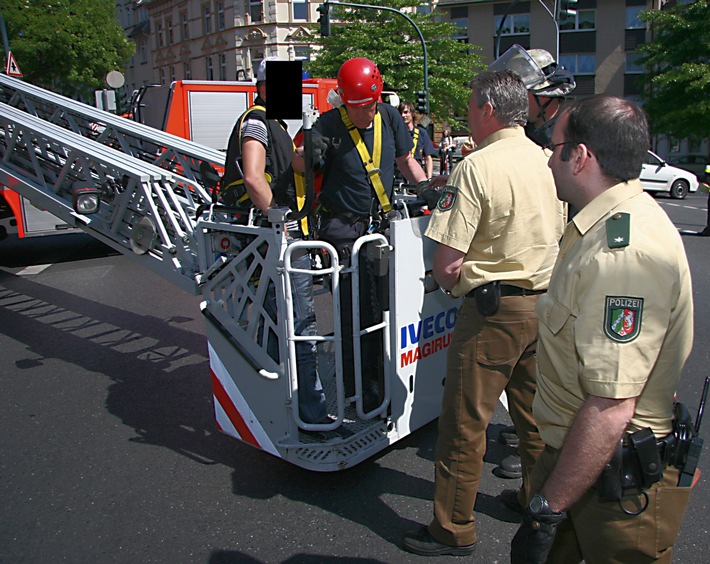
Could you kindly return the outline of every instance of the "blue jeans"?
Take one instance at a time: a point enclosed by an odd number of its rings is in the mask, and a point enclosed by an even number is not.
[[[299,415],[304,422],[311,423],[322,422],[327,419],[326,399],[318,372],[317,346],[315,341],[302,341],[296,343],[296,351],[298,370],[299,404]],[[313,277],[309,274],[291,273],[293,303],[294,325],[294,334],[300,336],[317,336],[317,326],[313,293]],[[311,269],[311,258],[307,252],[304,256],[292,261],[292,267],[306,271]]]

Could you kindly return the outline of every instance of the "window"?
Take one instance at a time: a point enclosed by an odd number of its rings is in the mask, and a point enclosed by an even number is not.
[[[295,46],[294,49],[294,56],[295,60],[299,60],[305,62],[310,61],[311,48],[308,46]]]
[[[171,82],[174,82],[176,79],[176,74],[175,67],[176,66],[172,65],[170,67],[170,78]]]
[[[166,21],[167,39],[167,44],[169,45],[173,45],[174,43],[174,39],[173,28],[172,19],[167,19]]]
[[[624,55],[626,55],[625,66],[625,73],[630,74],[640,74],[644,72],[644,66],[637,61],[641,56],[641,54],[636,52],[628,52]]]
[[[457,26],[458,30],[452,37],[460,42],[468,43],[468,17],[463,19],[452,19],[451,22]]]
[[[216,6],[217,16],[217,28],[220,32],[225,29],[225,2],[217,2]]]
[[[293,0],[292,4],[293,8],[293,20],[308,20],[308,4],[306,0]]]
[[[249,23],[257,23],[263,21],[263,0],[248,0],[248,11],[251,22]]]
[[[192,77],[191,72],[191,66],[189,62],[184,62],[183,65],[183,71],[184,79],[187,80],[191,80]]]
[[[638,18],[639,13],[645,9],[645,7],[639,6],[632,7],[626,7],[626,29],[645,29],[646,26],[644,22],[640,21]]]
[[[163,29],[163,25],[162,22],[157,22],[156,27],[156,34],[157,48],[163,48],[165,45]]]
[[[159,81],[161,85],[165,84],[166,82],[165,68],[160,68],[159,71]]]
[[[592,54],[576,54],[568,55],[560,55],[559,59],[559,63],[575,75],[594,75],[596,71],[596,56]]]
[[[578,30],[585,31],[596,29],[596,14],[595,10],[577,10],[576,15],[561,17],[559,23],[559,30],[564,31]]]
[[[189,25],[188,16],[186,12],[182,12],[180,15],[181,37],[182,41],[189,40],[190,36],[189,31]]]
[[[214,80],[214,73],[212,57],[207,57],[205,60],[205,75],[207,80]]]
[[[227,71],[226,54],[218,54],[219,68],[219,80],[223,81],[227,81]]]
[[[145,39],[141,39],[139,43],[140,61],[142,63],[146,63],[147,61],[147,47]]]
[[[530,34],[530,14],[511,14],[506,17],[501,31],[501,35]],[[494,35],[498,34],[498,29],[501,23],[502,16],[496,16],[494,19]]]
[[[212,15],[211,6],[208,4],[203,6],[203,35],[209,35],[212,31]]]

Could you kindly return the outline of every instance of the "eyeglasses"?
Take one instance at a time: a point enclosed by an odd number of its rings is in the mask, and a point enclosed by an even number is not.
[[[557,143],[543,144],[542,147],[543,150],[547,150],[551,152],[555,151],[556,147],[569,144],[573,144],[575,143],[569,141],[565,141],[563,142]]]

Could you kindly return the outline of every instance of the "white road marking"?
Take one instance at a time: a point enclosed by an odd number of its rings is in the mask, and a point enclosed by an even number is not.
[[[21,276],[27,276],[36,275],[40,273],[51,266],[53,264],[45,264],[41,265],[35,265],[27,267],[23,269],[16,273],[16,275]]]

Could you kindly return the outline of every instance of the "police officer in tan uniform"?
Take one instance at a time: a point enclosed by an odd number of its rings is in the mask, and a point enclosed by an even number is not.
[[[524,134],[528,108],[527,90],[518,76],[508,70],[482,73],[473,78],[468,120],[476,149],[456,166],[433,212],[425,235],[438,243],[433,262],[433,274],[443,290],[455,296],[465,296],[447,354],[447,370],[436,451],[435,472],[434,520],[403,540],[405,550],[422,555],[466,555],[474,551],[476,540],[476,520],[473,513],[486,447],[486,431],[501,393],[507,393],[511,416],[520,437],[520,454],[530,467],[543,447],[530,412],[535,388],[537,327],[534,309],[538,296],[546,290],[564,226],[563,206],[556,196],[545,153]]]
[[[690,487],[678,487],[680,470],[670,463],[674,393],[694,338],[691,280],[683,244],[675,227],[653,198],[643,192],[638,178],[648,145],[648,125],[642,110],[631,102],[611,96],[599,96],[574,102],[559,118],[553,133],[550,162],[559,197],[581,210],[566,228],[547,294],[538,299],[536,310],[539,319],[538,388],[532,408],[545,448],[534,468],[532,478],[534,492],[526,516],[512,544],[512,562],[584,562],[589,563],[670,561],[674,544],[690,494]],[[621,476],[631,476],[633,483],[621,484]],[[648,471],[639,477],[638,467]]]

